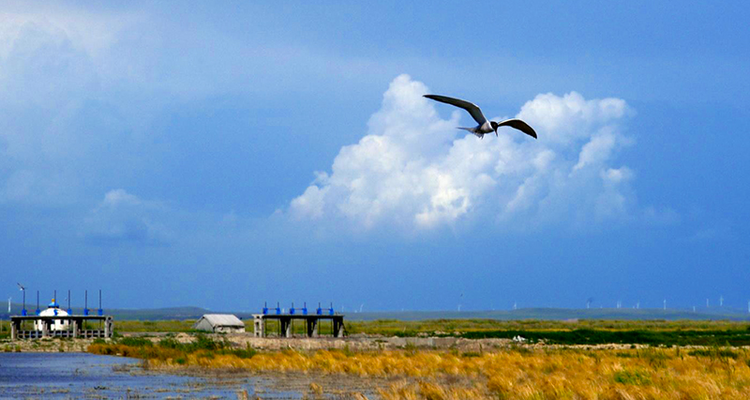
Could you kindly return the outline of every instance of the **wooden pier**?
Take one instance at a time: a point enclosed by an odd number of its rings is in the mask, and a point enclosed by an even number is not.
[[[253,314],[254,320],[254,337],[267,337],[266,326],[266,320],[278,320],[280,325],[280,336],[289,338],[292,337],[292,324],[294,320],[305,320],[306,332],[307,337],[320,337],[319,326],[321,320],[332,320],[332,337],[343,337],[345,333],[344,321],[344,316],[340,314]]]
[[[32,315],[28,316],[11,316],[11,339],[33,339],[57,337],[66,338],[111,338],[113,334],[113,328],[114,326],[113,317],[109,315],[67,315],[47,316]],[[85,329],[84,323],[89,321],[98,322],[102,329]],[[31,321],[35,325],[41,325],[41,330],[37,329],[27,330],[23,329],[24,322]],[[56,324],[56,320],[58,325],[61,323],[67,325],[67,329],[52,329]]]

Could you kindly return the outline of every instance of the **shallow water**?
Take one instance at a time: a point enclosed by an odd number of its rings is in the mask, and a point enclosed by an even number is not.
[[[238,398],[238,392],[245,390],[250,398],[275,399],[300,399],[305,394],[270,390],[266,388],[262,379],[254,377],[238,376],[225,378],[209,378],[147,373],[139,367],[140,360],[121,357],[103,356],[81,353],[0,353],[0,398],[52,398],[56,399],[91,398]]]

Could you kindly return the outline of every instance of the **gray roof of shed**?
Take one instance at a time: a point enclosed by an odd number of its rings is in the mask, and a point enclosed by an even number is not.
[[[230,314],[204,314],[201,319],[207,320],[212,326],[239,326],[244,327],[244,323],[238,318],[234,315]]]

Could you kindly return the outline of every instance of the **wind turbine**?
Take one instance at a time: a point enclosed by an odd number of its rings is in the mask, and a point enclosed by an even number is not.
[[[19,288],[20,291],[22,291],[23,302],[22,305],[22,316],[26,316],[27,315],[25,307],[25,295],[26,287],[17,282],[17,284]]]
[[[8,302],[8,312],[10,315],[11,311],[11,305],[12,297],[9,297]]]
[[[359,313],[362,313],[363,307],[364,305],[363,302],[360,306],[359,311]]]
[[[663,301],[663,309],[666,310],[667,305],[667,301],[665,298]]]
[[[724,302],[723,296],[720,296],[719,301],[720,303],[720,307],[723,307],[723,300]]]

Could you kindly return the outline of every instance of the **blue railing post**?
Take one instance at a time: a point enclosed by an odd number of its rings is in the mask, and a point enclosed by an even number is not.
[[[99,308],[97,312],[98,315],[101,316],[103,315],[102,302],[102,292],[100,288],[99,293]]]

